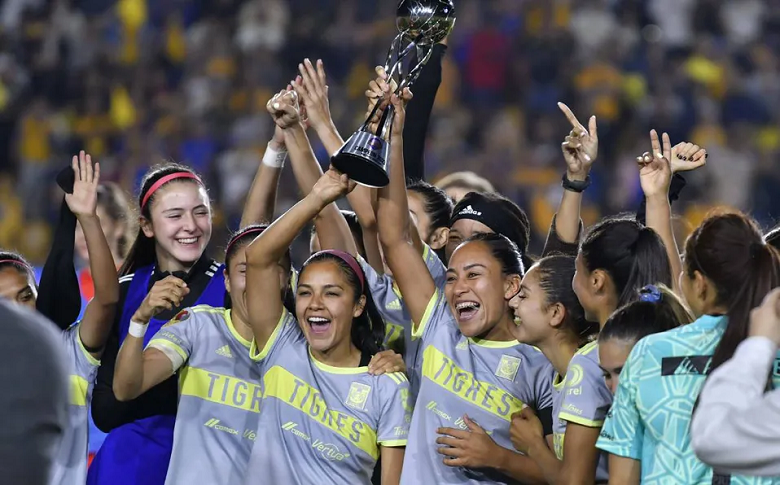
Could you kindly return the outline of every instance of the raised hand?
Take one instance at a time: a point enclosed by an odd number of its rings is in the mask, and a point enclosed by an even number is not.
[[[343,174],[331,166],[328,171],[323,174],[315,184],[311,191],[311,195],[317,198],[323,207],[337,200],[355,189],[356,183],[350,180],[346,174]]]
[[[596,117],[592,115],[589,121],[589,128],[587,129],[581,124],[568,106],[559,102],[558,105],[572,126],[572,130],[561,145],[563,153],[567,166],[567,178],[572,181],[584,181],[588,176],[590,169],[598,154],[598,137]]]
[[[659,140],[658,133],[652,129],[650,133],[652,153],[645,152],[641,157],[637,157],[637,162],[640,168],[640,181],[645,197],[660,196],[666,197],[671,183],[672,175],[671,161],[672,157],[672,146],[669,137],[667,133],[663,133],[662,138],[663,145]]]
[[[316,130],[332,125],[332,120],[329,105],[327,80],[323,62],[318,59],[316,69],[309,59],[305,59],[304,62],[299,64],[299,69],[300,75],[296,77],[292,87],[302,101],[302,104],[305,108],[309,124]]]
[[[282,90],[273,97],[267,104],[267,108],[278,128],[283,129],[293,128],[301,123],[300,107],[297,93],[288,85],[287,89]]]
[[[405,110],[407,104],[413,97],[413,95],[409,88],[404,88],[400,96],[393,94],[390,99],[390,100],[394,108],[394,118],[391,132],[392,136],[402,136],[405,122],[406,111]]]
[[[95,216],[97,207],[97,197],[100,175],[100,168],[99,163],[95,163],[94,168],[92,163],[91,156],[82,150],[78,156],[73,156],[72,161],[72,168],[74,172],[75,178],[73,193],[65,195],[65,201],[71,211],[78,218],[88,216]]]
[[[379,108],[373,115],[369,121],[369,127],[373,133],[377,132],[379,123],[384,109],[390,102],[390,98],[397,88],[397,82],[393,79],[389,79],[383,66],[377,66],[375,70],[377,78],[369,82],[369,89],[365,92],[368,102],[368,106],[366,114],[367,120],[377,103],[381,103]]]
[[[686,142],[682,142],[672,147],[671,162],[671,169],[673,174],[675,173],[694,170],[706,164],[707,154],[706,150],[692,143]]]
[[[181,279],[174,276],[169,276],[156,282],[132,317],[132,321],[143,324],[147,323],[155,316],[165,310],[171,310],[181,305],[184,298],[190,291],[185,282]]]

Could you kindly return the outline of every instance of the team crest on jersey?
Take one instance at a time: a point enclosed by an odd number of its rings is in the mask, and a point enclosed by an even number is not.
[[[503,355],[498,365],[495,375],[502,378],[512,381],[514,381],[516,375],[520,365],[521,359],[511,356]]]
[[[464,337],[456,346],[456,350],[467,350],[468,348],[468,340]]]
[[[190,317],[191,313],[186,309],[184,309],[179,312],[176,316],[163,326],[170,326],[181,322],[186,320]]]
[[[353,382],[350,387],[348,395],[345,404],[350,407],[360,410],[365,410],[365,405],[372,388],[365,384]]]

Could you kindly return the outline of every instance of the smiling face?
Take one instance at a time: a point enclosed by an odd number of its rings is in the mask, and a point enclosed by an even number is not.
[[[605,341],[600,340],[598,345],[599,359],[599,364],[603,372],[606,384],[614,395],[616,392],[619,381],[619,376],[632,349],[636,342],[634,341],[627,341],[616,339],[609,339]]]
[[[495,232],[484,224],[478,221],[470,219],[459,219],[451,226],[445,251],[448,260],[461,243],[476,234],[490,234]]]
[[[450,259],[445,289],[445,294],[452,312],[462,333],[467,337],[485,336],[495,330],[508,314],[507,301],[519,290],[519,275],[510,276],[504,275],[500,263],[491,253],[490,249],[485,243],[474,241],[463,244],[457,248]]]
[[[296,316],[309,346],[314,350],[324,353],[336,348],[350,346],[353,320],[363,313],[366,302],[365,297],[361,295],[356,302],[355,291],[337,261],[325,259],[309,263],[301,272],[296,295]]]
[[[31,278],[27,273],[15,265],[8,265],[0,268],[0,297],[28,307],[34,310],[37,298],[37,290]]]
[[[533,266],[526,274],[522,281],[519,293],[509,301],[509,305],[513,309],[515,317],[515,324],[512,329],[513,336],[519,341],[531,345],[537,345],[554,334],[554,328],[551,324],[551,310],[547,302],[547,297],[540,284],[539,276],[540,271],[538,266]]]
[[[151,221],[142,217],[141,226],[145,236],[155,239],[158,263],[168,271],[186,270],[201,257],[211,237],[212,225],[209,199],[205,189],[200,184],[189,181],[170,182],[156,191],[150,203]]]

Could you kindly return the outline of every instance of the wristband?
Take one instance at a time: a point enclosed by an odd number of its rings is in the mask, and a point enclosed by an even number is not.
[[[127,334],[140,339],[144,338],[145,334],[147,330],[148,326],[147,324],[142,324],[131,320]]]
[[[282,168],[287,157],[287,150],[280,151],[274,150],[269,142],[266,150],[262,160],[262,164],[272,168]]]
[[[562,178],[562,187],[566,190],[578,193],[581,193],[588,188],[591,184],[591,179],[590,175],[586,176],[586,180],[582,181],[573,181],[569,180],[565,172]]]

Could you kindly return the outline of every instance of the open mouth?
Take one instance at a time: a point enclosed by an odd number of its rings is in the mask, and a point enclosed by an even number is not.
[[[457,303],[456,308],[459,320],[466,321],[472,319],[477,313],[481,305],[479,303],[471,301],[465,301]]]
[[[188,247],[196,247],[199,240],[199,237],[192,237],[188,238],[180,238],[176,239],[177,243],[178,243],[183,246]]]
[[[317,335],[321,335],[327,333],[332,323],[330,319],[323,317],[308,317],[307,322],[313,334]]]

